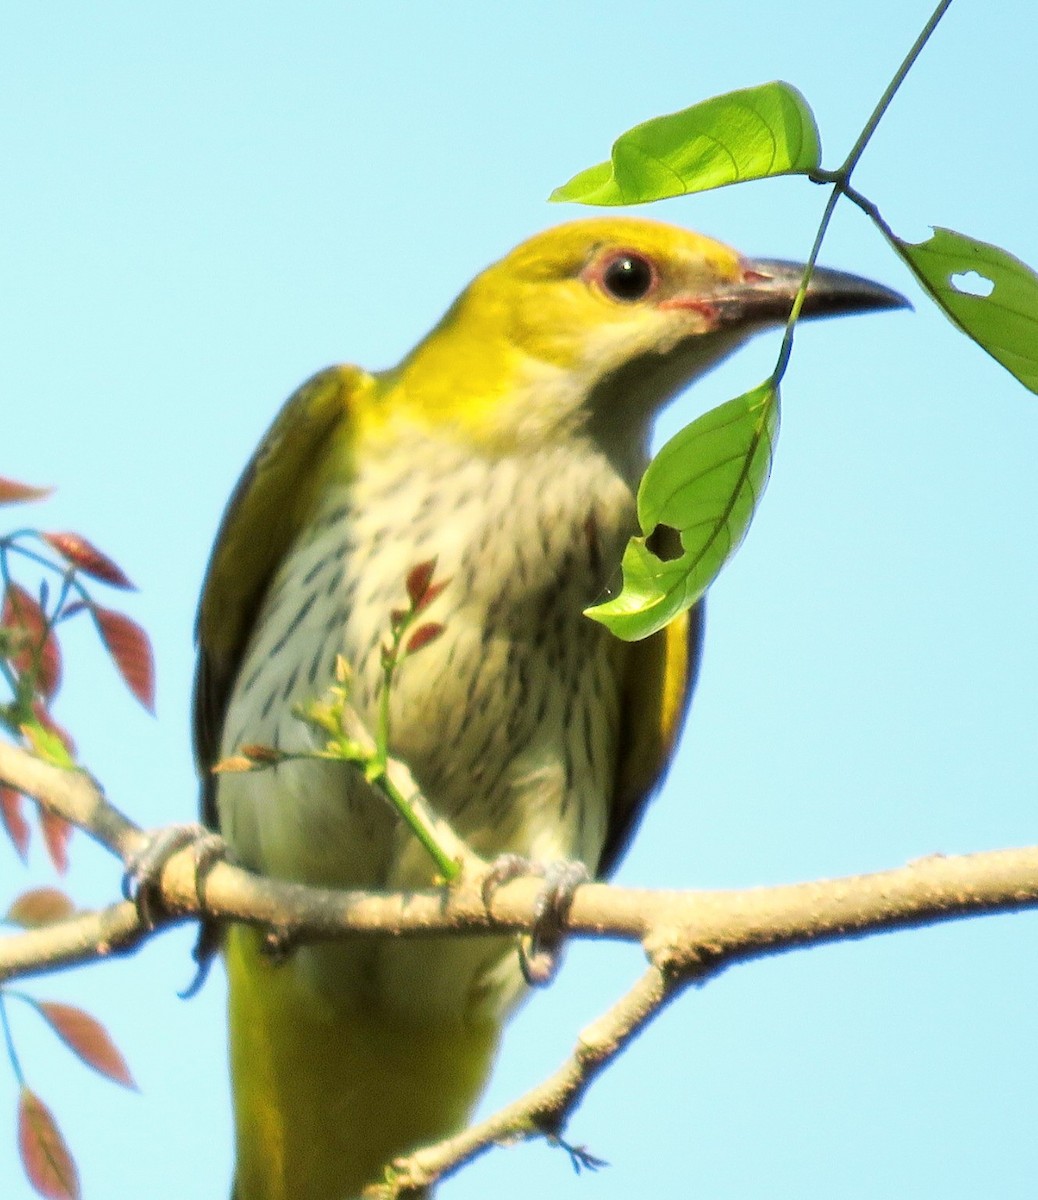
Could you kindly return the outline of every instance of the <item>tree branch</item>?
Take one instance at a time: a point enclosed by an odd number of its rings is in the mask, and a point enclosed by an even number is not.
[[[569,935],[640,941],[652,965],[632,990],[580,1035],[574,1054],[547,1080],[482,1123],[396,1162],[389,1181],[375,1185],[369,1194],[382,1198],[413,1196],[499,1142],[545,1135],[558,1138],[590,1083],[679,991],[734,963],[824,942],[847,940],[982,914],[1038,908],[1038,846],[952,857],[932,856],[893,870],[837,879],[737,891],[658,891],[589,883],[578,888],[562,923]],[[460,882],[419,892],[387,894],[313,888],[259,877],[222,861],[202,870],[191,846],[174,853],[163,866],[151,906],[154,929],[130,902],[68,917],[45,927],[0,937],[0,981],[90,961],[133,948],[163,926],[202,916],[269,927],[290,941],[348,937],[474,935],[528,932],[534,925],[541,881],[529,878],[507,882],[483,899],[483,864],[469,856]],[[88,775],[55,768],[8,744],[0,743],[0,779],[88,832],[129,865],[153,838],[112,807]]]
[[[10,979],[46,974],[61,968],[88,963],[136,948],[152,931],[142,922],[136,907],[132,902],[124,901],[96,911],[84,911],[41,927],[14,934],[0,936],[0,985]]]

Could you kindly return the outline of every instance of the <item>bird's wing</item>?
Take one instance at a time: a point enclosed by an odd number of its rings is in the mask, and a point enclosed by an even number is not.
[[[375,386],[374,378],[355,366],[336,366],[318,373],[299,388],[284,405],[241,476],[223,516],[206,573],[196,626],[198,648],[194,695],[194,732],[196,756],[202,781],[202,818],[210,825],[216,827],[215,781],[210,769],[217,759],[227,703],[256,619],[274,574],[307,520],[324,485],[335,472],[348,472],[348,463],[342,462],[342,447],[348,443],[338,434],[355,413],[358,396]]]
[[[607,877],[624,854],[638,826],[650,798],[662,780],[673,755],[688,710],[700,660],[704,623],[704,605],[703,601],[652,636],[632,646],[628,659],[621,702],[620,748],[615,787],[606,838],[598,874]]]

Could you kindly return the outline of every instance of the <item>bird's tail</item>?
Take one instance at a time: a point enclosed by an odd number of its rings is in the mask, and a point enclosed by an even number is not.
[[[463,1125],[483,1087],[498,1043],[499,1023],[487,1020],[420,1026],[380,1007],[329,1003],[289,961],[279,965],[263,954],[258,931],[238,925],[228,933],[226,950],[230,990],[230,1041],[236,1117],[237,1165],[233,1200],[335,1200],[359,1194],[364,1186],[382,1177],[385,1164],[416,1146],[446,1136]]]

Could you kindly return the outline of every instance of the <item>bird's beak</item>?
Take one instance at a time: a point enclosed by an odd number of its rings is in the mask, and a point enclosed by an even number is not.
[[[803,264],[776,260],[756,260],[742,259],[739,277],[719,284],[711,291],[673,296],[660,302],[660,308],[689,310],[704,319],[709,330],[716,332],[726,329],[748,330],[759,326],[786,323],[805,269]],[[849,273],[815,266],[800,314],[803,319],[912,307],[910,302],[898,292],[866,278]]]
[[[805,269],[803,264],[776,260],[743,260],[743,279],[718,289],[709,299],[718,306],[719,324],[784,323],[788,318]],[[801,311],[801,318],[823,317],[912,307],[910,302],[899,293],[872,280],[849,273],[815,266]]]

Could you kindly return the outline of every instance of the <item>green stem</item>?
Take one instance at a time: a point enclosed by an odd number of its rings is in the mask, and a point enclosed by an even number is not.
[[[16,697],[18,693],[18,681],[17,677],[12,671],[6,659],[0,658],[0,673],[12,692]]]
[[[953,0],[941,0],[886,88],[842,165],[835,171],[820,170],[810,173],[813,181],[829,183],[832,187],[785,330],[781,347],[771,379],[776,390],[788,366],[793,342],[794,328],[801,312],[815,263],[840,195],[845,195],[865,211],[888,237],[893,237],[890,229],[882,219],[875,205],[850,185],[851,175],[898,90]]]
[[[850,176],[891,102],[953,0],[941,0],[888,85],[839,171],[848,183]]]
[[[458,863],[447,854],[438,843],[434,833],[418,815],[410,802],[391,781],[386,773],[382,772],[373,781],[396,809],[424,848],[434,861],[441,876],[448,882],[452,882],[459,876],[461,868]]]
[[[65,593],[73,589],[83,602],[89,604],[90,600],[89,593],[76,575],[76,568],[62,563],[60,564],[22,544],[13,542],[16,537],[37,536],[33,530],[20,530],[4,539],[9,543],[5,548],[38,565],[55,573],[61,573],[68,583]]]
[[[391,664],[383,667],[383,675],[382,686],[379,699],[379,716],[376,734],[376,749],[375,758],[380,771],[384,774],[388,760],[388,745],[390,718],[390,697],[393,669]]]
[[[787,369],[792,349],[795,326],[803,306],[814,267],[837,202],[841,194],[841,189],[838,185],[833,187],[829,197],[815,237],[784,333],[777,361],[771,377],[771,382],[776,391]]]
[[[63,616],[65,605],[73,585],[78,582],[75,578],[75,567],[68,567],[65,571],[62,578],[62,586],[57,600],[53,608],[48,627],[48,632],[52,630],[57,620]]]
[[[26,1088],[26,1081],[15,1048],[12,1033],[4,1000],[4,993],[0,990],[0,1025],[2,1029],[7,1052],[16,1080],[21,1088]]]
[[[460,867],[439,845],[434,832],[416,812],[410,802],[391,781],[388,775],[390,717],[390,698],[393,679],[401,660],[400,649],[414,616],[413,611],[393,629],[391,646],[384,656],[382,685],[379,701],[379,715],[374,759],[366,773],[369,782],[380,789],[433,860],[441,877],[450,883],[460,875]]]

